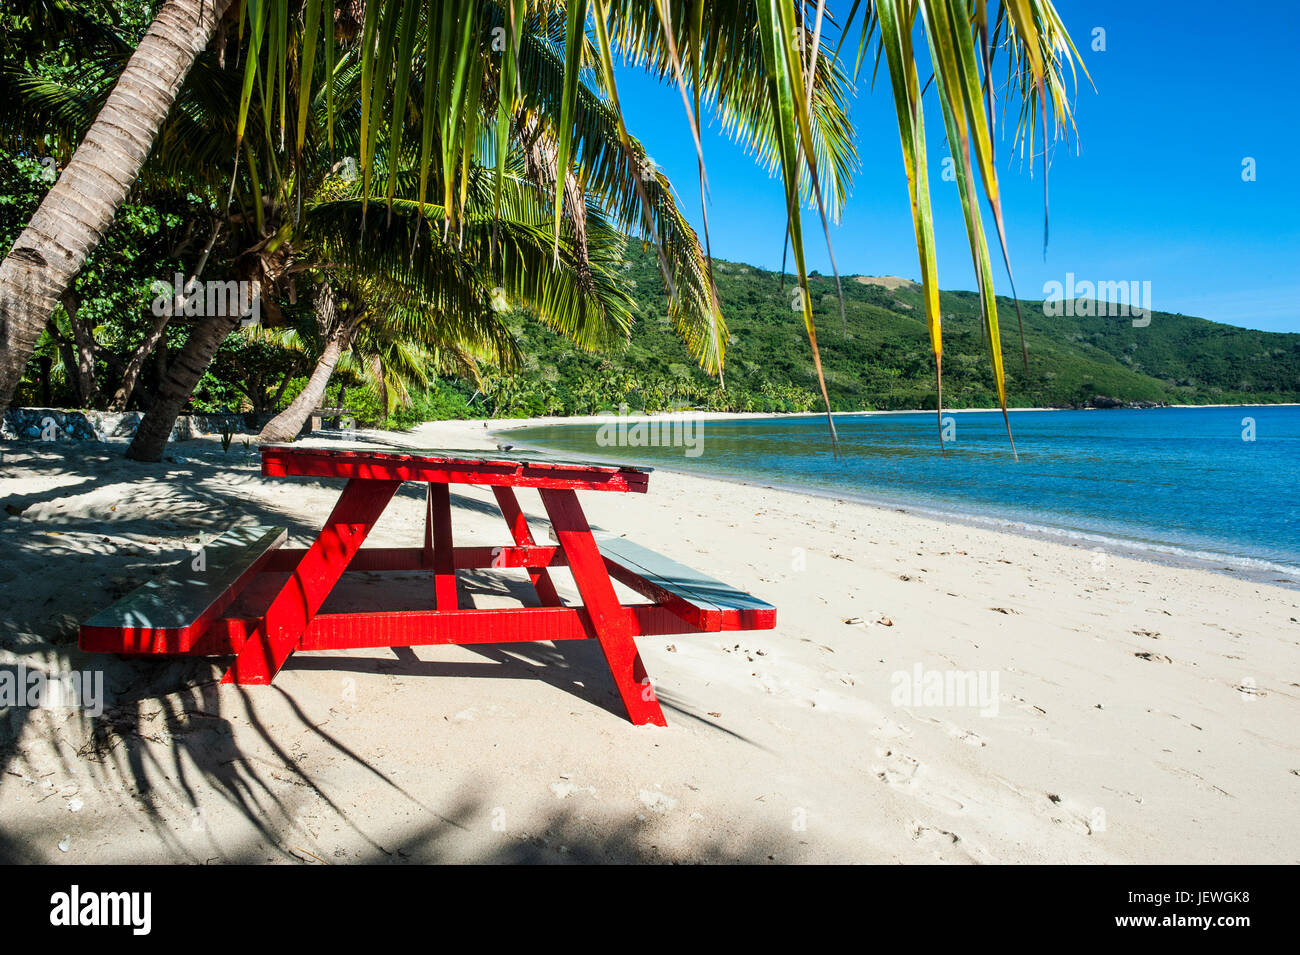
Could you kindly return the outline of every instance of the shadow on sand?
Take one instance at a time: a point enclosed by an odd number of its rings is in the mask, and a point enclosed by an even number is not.
[[[147,833],[150,858],[160,861],[333,863],[297,846],[282,820],[295,818],[286,796],[301,786],[316,794],[366,848],[342,861],[619,862],[756,862],[798,855],[791,833],[756,832],[726,841],[699,838],[688,858],[668,858],[656,848],[643,823],[631,818],[595,830],[566,810],[549,812],[525,834],[505,835],[467,857],[453,839],[470,825],[486,826],[493,812],[491,779],[466,779],[454,808],[436,813],[386,773],[314,722],[284,689],[217,685],[228,659],[134,658],[82,653],[76,645],[78,623],[167,567],[187,559],[192,538],[239,522],[288,525],[291,538],[308,539],[317,529],[241,492],[226,479],[257,474],[243,455],[197,454],[180,446],[180,461],[141,466],[124,480],[115,445],[49,449],[7,444],[0,476],[16,468],[36,470],[59,487],[0,500],[0,552],[20,558],[21,567],[42,566],[67,581],[44,603],[22,598],[22,580],[0,569],[0,676],[38,669],[52,675],[80,670],[103,675],[103,712],[43,710],[22,706],[0,709],[0,784],[37,786],[26,749],[35,737],[62,771],[89,774],[98,792],[120,794],[120,822]],[[468,646],[483,662],[424,662],[408,649],[392,650],[392,658],[297,655],[287,669],[380,673],[415,678],[462,677],[539,680],[620,720],[626,719],[599,647],[594,641]],[[324,795],[330,788],[294,757],[288,741],[306,734],[419,814],[432,814],[436,821],[400,830],[382,846],[353,821],[357,813]],[[252,827],[244,845],[224,845],[213,857],[197,853],[178,837],[176,817],[187,808],[201,824],[201,808],[215,797]],[[0,826],[0,863],[51,861],[48,831],[18,812],[7,812]],[[48,516],[62,498],[98,491],[129,495],[136,508],[155,505],[166,520],[118,519],[108,512]],[[528,583],[484,574],[463,574],[463,600],[492,596],[535,602]],[[663,692],[659,700],[672,719],[693,721],[745,741],[683,702]],[[278,699],[294,716],[292,732],[270,730],[259,715],[259,702]],[[232,719],[253,731],[266,759],[240,749]],[[498,514],[493,504],[453,493],[452,504],[457,510]],[[401,493],[423,500],[423,488],[409,484]],[[308,481],[310,485],[340,487],[341,481]],[[48,517],[34,521],[33,508]]]

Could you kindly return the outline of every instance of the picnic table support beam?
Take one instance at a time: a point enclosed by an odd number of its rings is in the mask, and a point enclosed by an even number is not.
[[[535,542],[513,489],[507,486],[494,486],[492,490],[517,546],[534,546]],[[563,606],[546,567],[542,567],[528,567],[529,577],[542,606]]]
[[[576,495],[571,489],[542,489],[540,494],[583,601],[594,637],[599,642],[630,720],[636,725],[667,725],[651,682],[648,677],[632,636],[632,620],[628,610],[619,603],[609,574]]]
[[[430,482],[426,487],[426,499],[423,550],[422,561],[424,567],[433,567],[433,486]]]
[[[378,481],[354,478],[349,480],[317,539],[306,552],[267,610],[257,631],[242,647],[232,667],[221,680],[222,684],[265,685],[270,683],[298,644],[305,631],[377,520],[400,486],[401,481]]]
[[[435,575],[435,606],[440,610],[455,610],[458,606],[458,597],[451,520],[449,484],[431,481],[427,486],[425,536],[425,562],[433,567]]]

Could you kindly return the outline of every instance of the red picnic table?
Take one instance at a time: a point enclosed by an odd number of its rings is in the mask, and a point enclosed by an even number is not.
[[[776,608],[626,539],[594,535],[579,504],[577,491],[646,493],[651,469],[567,461],[537,452],[498,453],[486,458],[472,451],[419,451],[396,448],[343,449],[266,446],[261,449],[263,476],[347,479],[342,493],[313,543],[305,548],[283,548],[288,529],[258,525],[233,528],[212,541],[170,575],[147,583],[80,626],[82,650],[134,654],[235,656],[222,683],[269,684],[295,651],[597,639],[632,723],[666,725],[652,682],[645,671],[634,639],[639,636],[774,628]],[[319,612],[346,572],[430,572],[434,609]],[[490,486],[514,543],[506,546],[453,546],[451,484]],[[525,568],[540,606],[477,608],[460,606],[457,570]],[[422,546],[362,548],[368,534],[405,480],[427,485]],[[517,499],[515,488],[537,488],[559,546],[538,545]],[[581,606],[566,605],[557,592],[549,570],[567,566],[581,598]],[[649,601],[623,605],[615,592],[615,579]]]

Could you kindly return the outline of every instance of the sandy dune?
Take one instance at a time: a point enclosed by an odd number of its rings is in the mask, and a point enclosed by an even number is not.
[[[129,660],[77,651],[78,621],[180,560],[199,539],[235,522],[287,524],[297,545],[324,519],[339,482],[263,479],[238,442],[227,456],[213,440],[174,445],[171,462],[142,466],[121,459],[122,446],[4,445],[0,502],[0,672],[102,669],[108,698],[100,718],[73,709],[0,708],[0,859],[59,862],[238,861],[425,861],[1283,862],[1300,862],[1300,593],[833,500],[656,472],[648,495],[585,495],[589,519],[761,596],[780,608],[776,631],[645,639],[641,649],[671,726],[635,728],[625,721],[597,646],[589,642],[299,654],[269,688],[217,687],[223,661]],[[504,527],[486,489],[454,490],[457,543],[505,543]],[[422,491],[408,485],[370,538],[374,544],[413,544],[421,533]],[[398,439],[415,447],[494,447],[481,422],[431,423]],[[524,595],[522,570],[508,582],[483,574],[462,577],[480,607]],[[952,697],[956,686],[985,690],[978,699]],[[527,513],[543,513],[536,496],[522,494]]]

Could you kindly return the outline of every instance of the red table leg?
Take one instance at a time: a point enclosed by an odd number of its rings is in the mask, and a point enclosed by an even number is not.
[[[433,566],[435,577],[435,605],[438,610],[454,610],[458,608],[457,582],[455,574],[449,491],[448,483],[431,483],[427,485],[425,549],[425,561]]]
[[[402,482],[353,478],[349,480],[317,539],[304,555],[292,575],[271,603],[257,632],[244,644],[231,668],[220,682],[259,685],[269,684],[297,645],[302,635]]]
[[[593,628],[611,671],[630,720],[637,725],[667,725],[633,640],[630,616],[618,601],[612,582],[574,491],[565,489],[541,489],[540,494],[560,544],[564,551]]]
[[[508,486],[493,486],[493,491],[503,516],[510,528],[515,544],[519,546],[531,546],[536,543],[527,524],[527,520],[520,507],[513,489]],[[542,606],[561,606],[562,604],[546,568],[529,568],[529,576]]]

